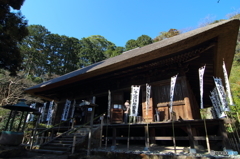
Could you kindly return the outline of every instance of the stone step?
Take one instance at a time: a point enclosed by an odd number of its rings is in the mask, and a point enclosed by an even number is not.
[[[73,138],[74,136],[74,134],[71,134],[57,138],[59,139],[64,138],[65,139],[69,138]],[[83,137],[89,134],[87,133],[85,134],[76,134],[77,139],[79,137]]]
[[[50,150],[63,151],[70,151],[70,147],[69,146],[67,147],[51,146],[49,145],[50,146],[46,145],[45,146],[41,146],[40,148],[42,151],[42,149],[46,150]]]
[[[59,151],[55,150],[41,149],[33,149],[35,150],[31,150],[31,151],[39,153],[43,153],[54,154],[59,154],[57,155],[61,154],[65,154],[69,152],[67,151]]]
[[[76,131],[76,134],[72,133],[73,134],[66,134],[60,137],[59,137],[47,144],[39,147],[39,149],[35,149],[34,151],[46,153],[52,153],[61,154],[66,153],[71,151],[71,147],[73,142],[73,138],[75,134],[76,136],[76,141],[78,142],[82,142],[88,134],[90,129],[88,128],[90,127],[85,127]]]
[[[54,140],[51,142],[49,143],[53,143],[66,144],[70,144],[74,141],[72,139],[71,141],[69,140],[70,141],[64,140]]]
[[[45,146],[51,146],[64,147],[68,147],[72,146],[72,144],[68,144],[56,143],[50,143]]]

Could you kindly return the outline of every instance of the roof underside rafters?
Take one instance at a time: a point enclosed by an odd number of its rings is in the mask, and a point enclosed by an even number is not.
[[[211,25],[155,43],[139,48],[128,51],[120,55],[97,63],[82,69],[74,71],[62,76],[27,89],[26,92],[47,99],[59,99],[68,96],[73,96],[77,94],[86,94],[98,92],[100,90],[105,91],[109,88],[112,89],[116,89],[120,82],[128,84],[127,79],[132,78],[130,79],[136,78],[136,83],[145,80],[146,83],[150,80],[148,76],[155,75],[157,80],[161,80],[162,76],[166,79],[181,69],[185,71],[190,84],[190,85],[194,86],[198,80],[198,68],[206,64],[206,68],[204,78],[204,82],[209,90],[213,88],[212,76],[222,77],[221,67],[223,58],[224,58],[228,72],[230,72],[236,45],[236,40],[239,27],[239,20],[230,20]]]

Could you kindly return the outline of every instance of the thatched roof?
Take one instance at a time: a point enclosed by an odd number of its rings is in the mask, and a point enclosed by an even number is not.
[[[80,69],[74,71],[59,77],[42,83],[34,86],[25,90],[28,93],[35,95],[40,92],[50,90],[58,87],[64,85],[69,84],[83,80],[94,78],[94,77],[132,66],[138,65],[152,60],[164,58],[164,57],[178,53],[193,47],[201,44],[215,38],[217,43],[216,50],[217,53],[214,56],[214,76],[222,77],[222,71],[217,68],[222,68],[222,60],[224,59],[226,64],[227,70],[229,73],[232,64],[235,51],[237,34],[239,30],[240,21],[235,19],[236,20],[228,20],[224,21],[201,28],[182,34],[139,48],[127,51],[118,56],[111,58],[105,60],[94,64],[84,68]]]

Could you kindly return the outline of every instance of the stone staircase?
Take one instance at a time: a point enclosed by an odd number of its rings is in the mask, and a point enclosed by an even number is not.
[[[44,145],[41,145],[35,149],[31,150],[33,151],[43,153],[48,153],[61,154],[70,153],[72,149],[73,143],[74,133],[69,134],[67,133],[61,136],[56,138],[50,142]],[[87,138],[90,130],[90,126],[85,126],[76,131],[76,144],[80,144],[84,142]],[[100,127],[97,126],[93,126],[93,131],[94,131]]]

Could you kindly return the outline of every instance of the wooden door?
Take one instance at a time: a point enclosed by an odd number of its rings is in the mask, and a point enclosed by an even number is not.
[[[123,109],[124,100],[124,96],[123,92],[114,92],[112,93],[111,110],[111,123],[122,123],[123,121],[123,111],[122,107]]]
[[[142,87],[141,91],[142,89],[142,117],[145,122],[150,122],[154,121],[154,111],[152,99],[152,95],[151,95],[152,93],[150,92],[150,99],[148,109],[146,106],[146,87]]]

